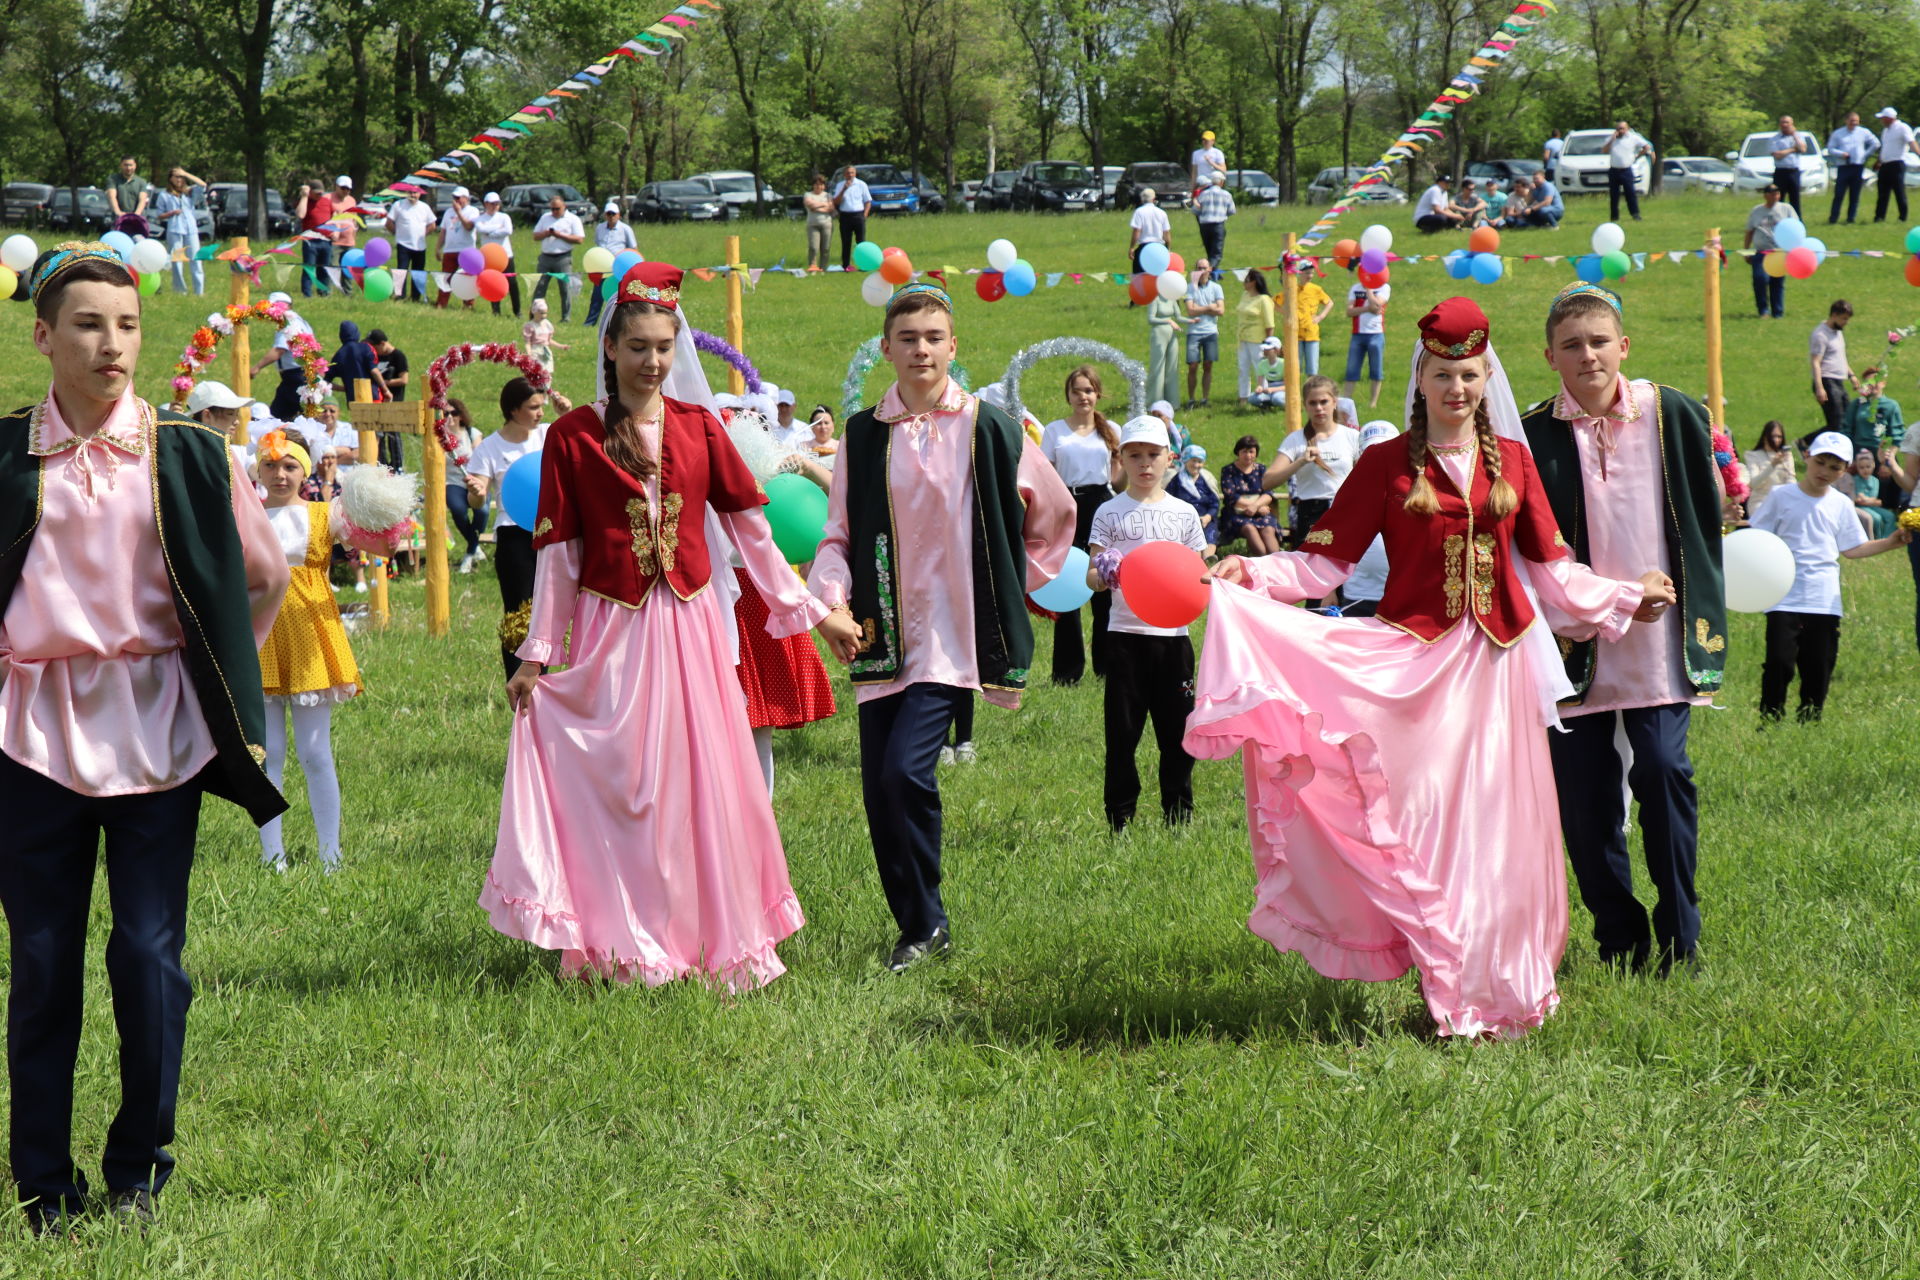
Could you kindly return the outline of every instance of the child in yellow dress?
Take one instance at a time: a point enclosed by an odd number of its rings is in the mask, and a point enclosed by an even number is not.
[[[299,488],[313,467],[306,448],[278,429],[260,439],[256,472],[266,491],[264,505],[290,565],[291,584],[270,634],[259,654],[267,705],[266,770],[277,788],[282,781],[287,745],[287,718],[290,711],[295,750],[306,781],[322,865],[329,874],[339,868],[341,800],[330,738],[332,708],[360,693],[360,679],[327,574],[340,516],[335,504],[299,501]],[[263,863],[281,873],[288,868],[278,817],[260,829]]]

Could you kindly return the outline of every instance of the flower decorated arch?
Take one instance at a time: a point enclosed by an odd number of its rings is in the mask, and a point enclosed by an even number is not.
[[[448,395],[454,371],[476,361],[508,365],[516,369],[538,390],[547,391],[550,386],[549,373],[540,362],[511,343],[462,344],[451,347],[432,362],[428,369],[429,405],[434,415],[433,430],[441,446],[457,464],[465,465],[470,450],[464,437],[456,435],[448,425],[450,410]]]
[[[869,339],[858,348],[848,366],[842,390],[842,425],[861,409],[865,385],[872,370],[880,360],[881,336],[876,336]],[[973,388],[969,371],[956,359],[950,364],[949,373],[962,389],[970,392]]]
[[[175,367],[171,385],[175,395],[175,406],[183,408],[192,389],[216,359],[221,342],[232,335],[241,324],[259,321],[273,324],[276,329],[286,329],[290,307],[284,302],[264,301],[244,306],[235,303],[209,315],[204,323],[193,332]],[[289,340],[288,349],[301,365],[305,380],[299,396],[304,403],[315,404],[327,399],[332,394],[326,382],[329,364],[312,332],[302,329]]]

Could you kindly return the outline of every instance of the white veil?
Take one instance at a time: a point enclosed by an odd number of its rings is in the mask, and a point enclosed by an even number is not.
[[[1530,666],[1542,724],[1550,728],[1560,728],[1558,703],[1575,694],[1557,644],[1547,624],[1545,613],[1532,582],[1533,567],[1525,560],[1516,556],[1514,568],[1536,618],[1520,642]],[[1496,435],[1528,447],[1513,389],[1490,339],[1485,354],[1488,365],[1488,381],[1484,399]],[[1418,341],[1414,342],[1402,422],[1410,422],[1423,348]]]
[[[703,370],[694,338],[692,320],[682,306],[680,310],[673,364],[661,386],[663,396],[705,408],[717,421],[721,420],[717,401]],[[739,659],[739,641],[734,606],[742,594],[731,567],[739,560],[734,548],[710,505],[704,508],[704,529],[708,547],[711,577],[724,602],[725,625],[736,665]],[[604,347],[607,327],[618,306],[611,299],[602,309],[595,350],[595,394],[603,419],[609,392]]]

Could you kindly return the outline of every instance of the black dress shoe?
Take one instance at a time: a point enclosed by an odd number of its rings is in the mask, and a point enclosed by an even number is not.
[[[29,1231],[32,1236],[39,1239],[63,1239],[73,1234],[76,1224],[76,1214],[57,1201],[50,1204],[41,1200],[25,1206],[24,1210]]]
[[[1677,954],[1670,950],[1663,950],[1655,975],[1661,979],[1669,978],[1676,970],[1683,976],[1696,978],[1702,971],[1702,966],[1696,950]]]
[[[909,942],[904,937],[897,943],[888,960],[887,967],[892,973],[903,973],[917,963],[927,958],[944,959],[950,954],[952,945],[949,929],[943,927],[936,929],[932,937],[916,942]]]
[[[1642,940],[1627,948],[1616,949],[1602,948],[1600,954],[1601,963],[1620,973],[1642,973],[1647,969],[1651,954],[1651,940]]]
[[[109,1214],[116,1225],[144,1233],[155,1223],[155,1214],[151,1192],[143,1188],[129,1188],[113,1192],[109,1201]]]

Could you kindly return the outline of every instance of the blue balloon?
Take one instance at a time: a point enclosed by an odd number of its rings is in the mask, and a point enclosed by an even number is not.
[[[537,521],[540,483],[541,453],[535,450],[515,461],[502,476],[500,488],[501,507],[507,516],[523,529],[533,530]]]
[[[1472,256],[1470,268],[1472,277],[1478,284],[1489,285],[1498,281],[1504,273],[1504,265],[1502,260],[1497,254],[1487,253],[1477,253]]]
[[[1445,256],[1444,263],[1451,278],[1458,280],[1468,279],[1471,273],[1472,259],[1474,255],[1465,250],[1456,250]]]
[[[123,261],[129,261],[134,245],[133,239],[127,234],[118,230],[110,230],[101,237],[101,243],[112,249]]]
[[[1823,241],[1815,237],[1807,236],[1801,243],[1801,247],[1806,248],[1818,255],[1825,255],[1828,251],[1827,247]]]
[[[629,270],[644,260],[638,252],[627,249],[616,256],[610,269],[608,279],[613,282],[616,288]]]
[[[1002,275],[1002,281],[1007,293],[1014,296],[1026,296],[1031,294],[1037,286],[1037,274],[1031,264],[1023,259],[1018,259]]]
[[[341,257],[341,266],[345,269],[365,269],[365,252],[357,247],[345,251]]]
[[[1603,282],[1605,278],[1601,257],[1593,254],[1579,256],[1576,265],[1577,276],[1583,282],[1599,284]]]
[[[1807,237],[1805,224],[1796,218],[1789,218],[1777,223],[1773,229],[1773,236],[1776,246],[1782,250],[1789,251],[1802,245]]]
[[[1064,566],[1057,577],[1031,593],[1031,599],[1041,607],[1055,613],[1066,613],[1076,611],[1090,599],[1093,593],[1086,580],[1090,564],[1088,552],[1078,547],[1070,549]]]
[[[1170,268],[1170,252],[1164,243],[1155,242],[1147,244],[1141,251],[1139,260],[1141,271],[1149,275],[1158,276]]]

